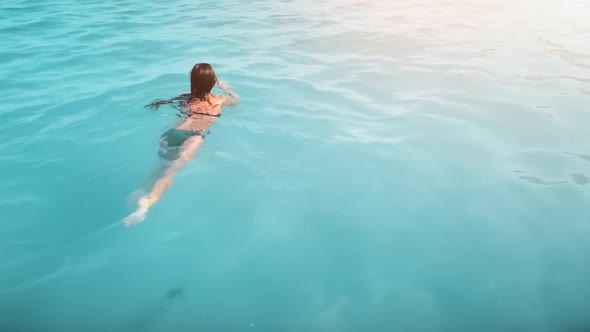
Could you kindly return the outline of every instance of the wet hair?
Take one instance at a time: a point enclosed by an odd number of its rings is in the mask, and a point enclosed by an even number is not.
[[[173,107],[183,112],[187,103],[196,100],[204,101],[211,92],[217,81],[216,75],[211,65],[207,63],[198,63],[192,68],[190,77],[191,87],[190,93],[183,94],[168,100],[163,100],[159,99],[143,107],[149,108],[155,111],[162,105],[168,104],[172,104]]]
[[[190,80],[191,84],[191,99],[204,100],[208,96],[215,85],[217,78],[215,73],[213,69],[210,64],[206,63],[197,63],[193,68],[191,72],[191,76]]]

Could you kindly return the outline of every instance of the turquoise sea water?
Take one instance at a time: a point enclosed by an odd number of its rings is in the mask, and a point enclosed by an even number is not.
[[[142,1],[4,0],[0,5],[0,297],[0,331],[585,331],[590,329],[590,2],[586,1],[530,0],[427,1],[359,0],[282,1],[192,0]],[[177,120],[171,107],[152,112],[141,107],[155,99],[172,97],[188,89],[188,74],[194,62],[212,62],[220,77],[242,96],[241,105],[227,110],[213,128],[197,158],[178,174],[172,187],[139,226],[127,228],[120,221],[135,208],[136,192],[158,166],[158,137]]]

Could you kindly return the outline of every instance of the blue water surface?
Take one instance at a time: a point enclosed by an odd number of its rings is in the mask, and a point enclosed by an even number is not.
[[[0,14],[0,331],[54,332],[92,331],[587,331],[590,322],[590,2],[549,0],[407,1],[379,0],[253,0],[168,0],[75,1],[71,0],[2,0]],[[176,122],[176,110],[165,107],[155,113],[142,107],[149,102],[188,91],[188,73],[195,62],[211,62],[221,78],[242,96],[240,105],[225,111],[194,160],[177,175],[171,188],[140,225],[125,227],[121,220],[135,209],[140,189],[159,166],[158,137]]]

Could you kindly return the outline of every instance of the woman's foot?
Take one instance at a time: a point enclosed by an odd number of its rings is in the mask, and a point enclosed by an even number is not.
[[[123,223],[127,226],[131,226],[139,223],[143,221],[145,218],[147,211],[148,210],[142,210],[138,209],[138,210],[128,216],[124,218]]]
[[[153,204],[150,200],[150,199],[146,197],[142,197],[138,202],[138,209],[133,213],[126,217],[123,221],[123,223],[127,226],[129,226],[137,224],[141,222],[145,219],[146,216],[150,206]]]

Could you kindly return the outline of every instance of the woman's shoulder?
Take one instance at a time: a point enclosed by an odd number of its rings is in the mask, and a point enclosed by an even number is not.
[[[227,103],[227,99],[223,96],[210,95],[206,100],[197,100],[187,103],[186,105],[191,111],[196,112],[205,112],[222,107]]]
[[[216,105],[222,105],[226,102],[226,98],[225,98],[222,96],[211,95],[211,99],[210,100],[211,104]]]

